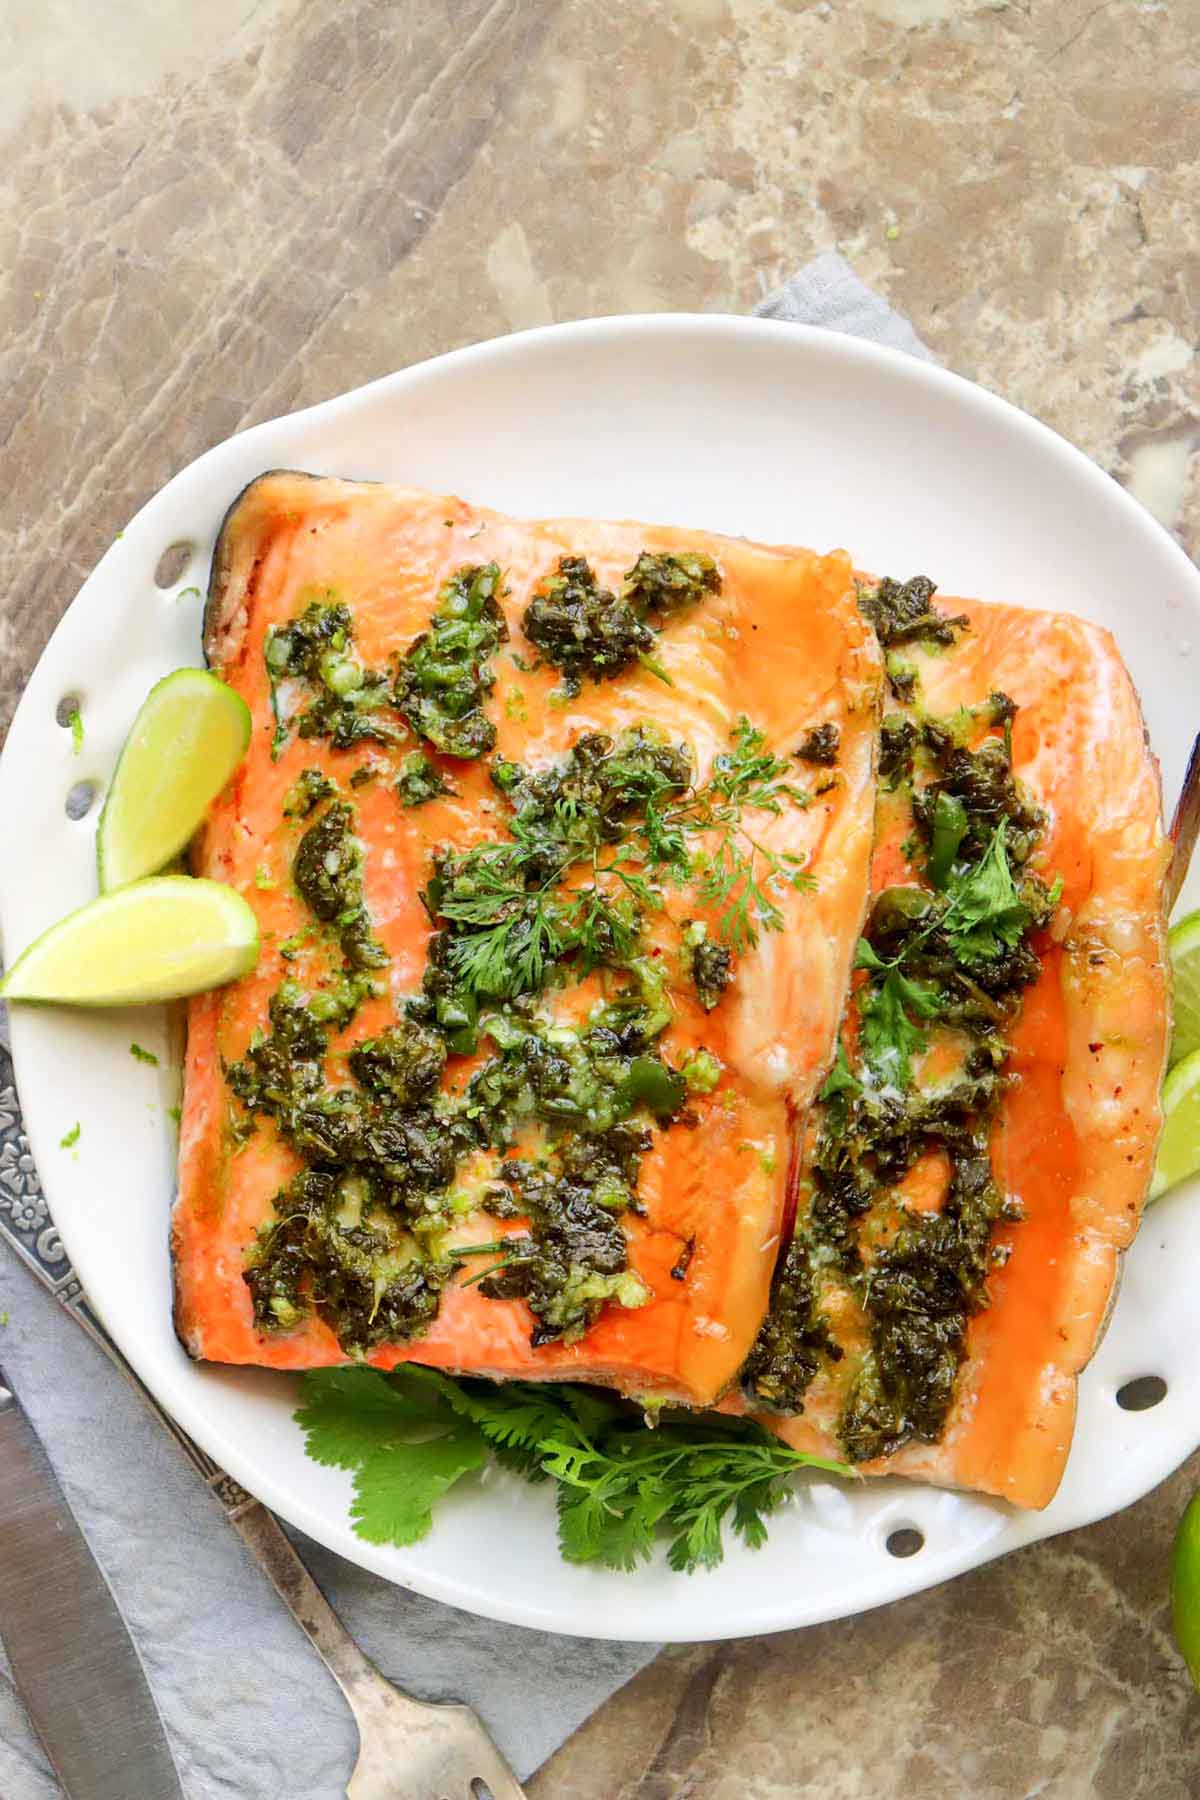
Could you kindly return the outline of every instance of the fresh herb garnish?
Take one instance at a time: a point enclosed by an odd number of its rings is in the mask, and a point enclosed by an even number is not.
[[[802,1411],[809,1384],[843,1356],[830,1324],[848,1297],[867,1320],[869,1348],[850,1376],[837,1425],[838,1438],[854,1462],[886,1456],[907,1441],[938,1442],[954,1401],[971,1318],[988,1303],[988,1278],[1007,1253],[994,1228],[1020,1216],[992,1174],[991,1139],[1010,1051],[1005,1032],[1042,965],[1031,939],[1050,919],[1060,895],[1027,867],[1046,823],[1012,773],[1012,701],[1000,693],[939,719],[915,705],[916,680],[905,684],[906,712],[890,714],[883,724],[880,774],[890,789],[909,788],[913,825],[901,852],[929,883],[892,886],[875,895],[856,961],[866,978],[853,990],[849,1055],[843,1045],[822,1090],[815,1143],[806,1160],[811,1194],[775,1280],[771,1309],[742,1377],[748,1398],[790,1412]],[[876,606],[863,602],[884,640],[952,644],[965,622],[930,613],[931,585],[885,583]],[[903,1177],[929,1152],[948,1168],[941,1209],[911,1210],[903,1202]],[[943,1056],[928,1077],[912,1067],[936,1024]],[[980,728],[993,734],[966,748]]]
[[[933,608],[932,601],[937,590],[934,583],[924,576],[916,576],[903,584],[886,577],[873,587],[860,586],[859,591],[859,608],[875,630],[881,644],[886,648],[899,644],[919,642],[931,646],[947,647],[955,643],[968,623],[965,616],[949,616]]]
[[[496,729],[482,709],[495,681],[488,660],[509,634],[499,600],[503,590],[500,567],[494,563],[461,567],[441,589],[429,628],[412,643],[399,666],[395,688],[395,702],[414,729],[441,752],[463,759],[475,759],[495,746]]]
[[[764,734],[742,716],[733,730],[733,749],[716,757],[708,786],[696,796],[691,824],[717,830],[716,844],[701,860],[700,901],[719,909],[718,934],[740,954],[756,944],[759,929],[779,930],[784,919],[775,898],[783,887],[810,892],[816,884],[797,855],[773,852],[747,830],[744,815],[747,810],[779,815],[786,805],[807,806],[811,796],[785,778],[790,772],[787,763],[770,750]]]
[[[135,1060],[148,1065],[157,1066],[160,1060],[156,1054],[145,1049],[134,1041],[130,1046],[130,1054]]]
[[[373,933],[364,902],[362,882],[362,849],[353,834],[354,810],[346,801],[332,802],[301,837],[293,863],[293,883],[318,920],[334,927],[348,964],[355,970],[382,967],[388,957]]]
[[[898,967],[882,963],[865,939],[860,941],[856,965],[879,975],[867,986],[859,1005],[864,1059],[879,1081],[905,1090],[911,1083],[911,1059],[927,1047],[928,1040],[919,1022],[937,1017],[942,1008],[936,991],[911,979]]]
[[[440,856],[425,899],[432,916],[448,933],[438,957],[465,993],[490,1001],[539,991],[555,967],[574,961],[582,973],[599,964],[628,968],[638,955],[643,917],[665,905],[665,889],[695,879],[697,899],[715,911],[718,942],[700,952],[692,972],[706,1004],[716,1004],[730,976],[729,954],[752,948],[760,929],[780,929],[784,919],[777,898],[786,886],[803,892],[814,884],[798,856],[773,850],[747,828],[747,812],[781,813],[787,805],[804,806],[810,797],[789,780],[789,766],[768,748],[764,734],[742,717],[734,728],[732,749],[716,757],[709,782],[696,789],[689,755],[642,730],[629,731],[617,744],[595,733],[580,739],[560,765],[533,776],[513,764],[498,763],[493,778],[514,804],[510,839]],[[579,865],[590,866],[590,880],[564,887],[565,877]]]
[[[301,614],[283,626],[271,627],[263,644],[275,724],[271,756],[279,758],[294,726],[302,738],[327,738],[335,749],[348,749],[365,740],[389,745],[404,741],[404,726],[387,712],[393,702],[386,673],[364,669],[353,650],[353,619],[350,609],[326,590],[321,597],[312,599]],[[306,711],[290,708],[285,717],[283,701],[285,683],[317,691]]]
[[[796,1452],[749,1420],[707,1415],[698,1419],[665,1415],[654,1428],[637,1422],[629,1407],[586,1388],[542,1384],[460,1381],[411,1365],[388,1376],[364,1368],[307,1371],[297,1418],[313,1460],[354,1473],[352,1516],[356,1533],[370,1543],[409,1545],[428,1535],[437,1503],[456,1483],[492,1458],[531,1481],[555,1483],[560,1550],[566,1560],[631,1572],[665,1542],[668,1565],[680,1573],[715,1568],[722,1560],[727,1528],[756,1549],[767,1539],[766,1520],[788,1499],[792,1475],[807,1467],[845,1476],[846,1466]]]
[[[72,753],[77,756],[81,753],[84,746],[85,736],[83,722],[79,708],[75,707],[70,711],[67,721],[72,737]]]
[[[333,797],[337,790],[335,784],[321,771],[313,766],[302,771],[285,796],[283,806],[285,817],[301,819],[309,817],[324,800]]]
[[[584,557],[561,557],[554,573],[543,578],[523,617],[523,629],[544,660],[563,671],[565,694],[577,696],[585,673],[597,681],[612,678],[638,663],[669,686],[673,681],[654,654],[657,634],[649,619],[660,625],[672,615],[721,590],[721,573],[713,558],[699,552],[661,553],[642,552],[623,580],[620,596],[600,586],[593,570]]]
[[[945,884],[949,905],[940,922],[940,931],[945,935],[955,956],[970,965],[996,958],[1017,945],[1034,921],[1034,908],[1022,899],[1013,876],[1006,845],[1007,825],[1001,819],[981,859],[966,871],[952,873]],[[1058,896],[1047,896],[1045,904],[1052,910]]]
[[[396,794],[402,805],[412,808],[453,791],[439,770],[423,752],[415,751],[405,758],[394,785]]]
[[[545,661],[562,670],[564,692],[571,697],[579,694],[584,673],[599,681],[614,677],[654,651],[655,635],[631,602],[600,586],[590,565],[583,557],[562,557],[554,574],[543,579],[521,620],[526,636]]]
[[[79,1141],[81,1134],[81,1126],[77,1121],[64,1135],[60,1141],[60,1147],[66,1149],[73,1148]]]
[[[795,752],[797,759],[819,766],[830,767],[837,763],[840,745],[840,729],[836,724],[826,723],[813,728],[808,732]]]

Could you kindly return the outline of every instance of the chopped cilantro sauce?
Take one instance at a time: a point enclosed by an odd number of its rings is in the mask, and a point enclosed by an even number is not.
[[[325,738],[336,749],[345,750],[365,741],[391,746],[402,742],[406,731],[396,715],[387,672],[366,670],[354,654],[352,612],[329,591],[310,600],[299,617],[268,632],[264,648],[274,719],[273,756],[280,756],[294,729],[302,739]],[[291,703],[298,692],[310,699],[305,709]]]
[[[744,718],[701,786],[690,753],[643,724],[617,740],[585,733],[559,762],[537,771],[493,757],[490,771],[504,825],[495,841],[433,853],[424,901],[433,925],[423,978],[384,1032],[350,1046],[331,1079],[328,1058],[388,961],[366,907],[355,807],[319,769],[304,769],[286,795],[283,810],[297,832],[290,876],[313,921],[281,947],[290,963],[313,942],[340,950],[341,965],[323,983],[285,981],[271,999],[267,1024],[225,1074],[239,1109],[229,1128],[235,1144],[265,1118],[302,1161],[248,1255],[245,1275],[260,1328],[290,1330],[315,1312],[351,1353],[420,1336],[436,1315],[446,1284],[463,1276],[486,1298],[526,1301],[535,1345],[579,1338],[606,1305],[642,1306],[651,1293],[630,1265],[623,1216],[639,1212],[639,1166],[660,1131],[688,1128],[693,1100],[719,1088],[723,1065],[701,1045],[676,1068],[659,1044],[674,1015],[663,957],[651,955],[643,932],[651,914],[667,916],[670,891],[689,884],[712,920],[677,923],[679,985],[707,1010],[717,1007],[758,932],[780,928],[779,894],[810,883],[798,859],[769,852],[744,817],[809,804],[785,762]],[[327,596],[269,635],[265,652],[274,690],[291,681],[319,691],[305,712],[276,715],[282,735],[325,736],[338,749],[406,723],[441,754],[473,759],[493,750],[496,732],[484,709],[494,682],[487,661],[505,637],[499,566],[464,567],[440,590],[430,623],[384,683],[356,663],[350,609]],[[643,555],[626,576],[620,600],[598,589],[583,559],[566,559],[526,613],[526,633],[571,682],[624,668],[669,616],[721,589],[718,567],[702,554]],[[402,806],[417,806],[449,789],[435,762],[421,750],[404,756],[393,783]],[[548,999],[600,967],[606,995],[578,1025],[556,1023]],[[455,1248],[451,1227],[479,1207],[498,1221],[490,1241]],[[559,638],[543,603],[563,626],[571,609],[581,630]],[[468,1076],[453,1059],[485,1051]]]
[[[1005,1255],[994,1228],[1020,1217],[993,1179],[989,1141],[1005,1088],[1009,1029],[1041,965],[1034,939],[1052,918],[1059,894],[1028,866],[1046,824],[1012,773],[1012,701],[1002,694],[947,719],[930,718],[918,705],[915,669],[904,710],[884,720],[880,764],[883,786],[909,795],[914,830],[905,847],[915,880],[883,890],[873,901],[856,961],[864,976],[851,1001],[851,1054],[843,1046],[822,1092],[818,1133],[808,1172],[811,1199],[778,1271],[770,1313],[742,1375],[749,1399],[788,1412],[802,1411],[809,1384],[843,1353],[830,1333],[824,1301],[847,1290],[867,1318],[870,1346],[849,1384],[837,1432],[852,1462],[885,1456],[909,1440],[936,1442],[944,1429],[964,1356],[969,1319],[987,1305],[987,1279]],[[882,643],[949,649],[966,627],[932,609],[933,584],[921,578],[902,585],[888,580],[859,598]],[[944,1154],[950,1173],[941,1210],[917,1212],[899,1204],[890,1191],[929,1151]],[[957,1052],[951,1066],[932,1078],[916,1067],[936,1028]]]
[[[720,570],[712,558],[700,553],[641,553],[623,581],[620,595],[601,587],[589,563],[582,557],[561,557],[554,572],[541,582],[523,617],[523,630],[545,661],[562,670],[566,695],[578,696],[585,673],[597,681],[612,678],[641,661],[662,679],[670,679],[653,658],[658,626],[671,616],[722,590]]]
[[[335,750],[348,750],[367,742],[393,748],[410,740],[409,728],[446,755],[473,759],[493,748],[496,732],[483,707],[495,682],[487,660],[508,634],[499,601],[503,581],[497,564],[460,567],[441,588],[428,629],[417,637],[389,671],[365,669],[354,648],[353,610],[325,589],[291,622],[270,629],[264,647],[274,719],[273,755],[280,756],[294,731],[303,739],[326,739]]]
[[[495,683],[488,660],[509,633],[497,598],[503,592],[501,572],[496,563],[461,568],[440,591],[429,629],[417,638],[403,657],[396,681],[396,702],[415,731],[441,752],[463,759],[474,759],[494,748],[497,730],[482,708]]]

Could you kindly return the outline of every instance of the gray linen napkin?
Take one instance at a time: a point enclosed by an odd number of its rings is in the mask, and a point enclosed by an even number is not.
[[[112,1367],[0,1243],[0,1350],[141,1647],[178,1757],[188,1800],[273,1800],[303,1792],[306,1800],[340,1800],[352,1762],[356,1737],[349,1714],[322,1666],[172,1442]],[[480,1620],[386,1584],[295,1534],[302,1554],[358,1642],[390,1678],[422,1698],[463,1698],[475,1706],[520,1775],[529,1774],[605,1699],[653,1657],[656,1646],[564,1638]],[[863,285],[839,256],[824,254],[755,308],[758,315],[845,331],[927,358],[910,325]],[[7,1053],[7,1022],[0,1004],[0,1209],[28,1237],[46,1226],[44,1202],[21,1127]],[[50,1800],[59,1793],[5,1674],[0,1675],[0,1794],[7,1800]]]

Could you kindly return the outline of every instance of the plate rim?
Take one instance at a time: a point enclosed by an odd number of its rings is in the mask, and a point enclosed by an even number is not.
[[[136,511],[121,537],[133,540],[171,494],[237,444],[245,448],[269,439],[283,426],[303,429],[371,399],[389,399],[424,381],[477,364],[536,354],[544,343],[574,339],[604,348],[640,336],[700,335],[722,340],[760,340],[887,372],[920,390],[940,389],[976,415],[1000,420],[1070,464],[1159,556],[1165,552],[1192,595],[1200,620],[1200,573],[1176,539],[1114,478],[1063,435],[1003,397],[940,365],[850,334],[785,321],[687,311],[604,315],[541,326],[463,345],[256,425],[208,448],[177,472]],[[325,1510],[278,1485],[271,1471],[224,1434],[219,1420],[210,1420],[198,1394],[175,1393],[166,1370],[142,1371],[126,1349],[122,1318],[107,1319],[97,1303],[96,1311],[137,1375],[164,1408],[232,1476],[284,1519],[335,1552],[395,1584],[484,1617],[566,1635],[655,1643],[665,1635],[662,1627],[607,1629],[602,1616],[591,1616],[586,1629],[564,1624],[539,1605],[490,1600],[432,1570],[396,1568],[406,1554],[354,1538],[346,1521],[330,1520]],[[1008,1512],[1011,1528],[991,1543],[893,1563],[880,1578],[873,1576],[871,1596],[806,1608],[792,1600],[737,1628],[736,1636],[758,1635],[856,1614],[937,1584],[1030,1542],[1098,1521],[1134,1501],[1129,1494],[1045,1530],[1037,1528],[1045,1515]],[[0,812],[17,760],[22,723],[67,634],[68,620],[111,555],[123,553],[116,543],[103,554],[59,620],[23,689],[0,753]],[[23,1106],[26,1129],[51,1210],[54,1161]],[[14,1074],[19,1096],[24,1094],[22,1024],[19,1007],[10,1012]],[[708,1628],[675,1632],[675,1641],[703,1641],[729,1637],[718,1621]],[[86,1293],[87,1252],[78,1257],[70,1226],[62,1237]],[[904,1482],[902,1491],[931,1491],[926,1484]],[[5,883],[0,877],[0,916],[4,909]],[[1167,1468],[1155,1476],[1152,1487],[1172,1471]],[[1200,1445],[1200,1421],[1191,1448]]]

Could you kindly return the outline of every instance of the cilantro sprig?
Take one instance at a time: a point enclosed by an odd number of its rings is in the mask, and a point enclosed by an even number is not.
[[[897,962],[889,964],[880,959],[865,938],[858,945],[854,966],[870,970],[875,977],[860,998],[861,1039],[865,1061],[877,1076],[903,1090],[911,1083],[911,1059],[925,1049],[928,1041],[921,1022],[936,1018],[943,1008],[935,990],[906,976]]]
[[[357,1535],[374,1544],[413,1545],[429,1532],[437,1502],[461,1480],[493,1459],[528,1480],[555,1483],[560,1550],[566,1560],[631,1572],[665,1540],[669,1567],[686,1574],[720,1564],[728,1529],[756,1549],[767,1539],[767,1519],[788,1499],[790,1478],[802,1467],[848,1476],[848,1467],[793,1450],[750,1420],[711,1415],[666,1419],[654,1427],[636,1422],[628,1407],[586,1388],[552,1384],[461,1382],[410,1364],[388,1375],[361,1367],[308,1371],[296,1417],[314,1461],[354,1473],[352,1518]]]
[[[945,872],[941,902],[930,904],[927,923],[907,938],[894,958],[882,958],[867,939],[860,939],[854,964],[870,976],[858,999],[864,1061],[880,1080],[905,1090],[911,1083],[911,1060],[928,1046],[924,1025],[944,1012],[944,999],[936,987],[914,975],[912,964],[936,933],[938,947],[965,971],[993,962],[1019,946],[1027,932],[1050,917],[1062,892],[1061,878],[1048,889],[1035,882],[1023,894],[1014,875],[1007,843],[1007,823],[1001,818],[978,860],[966,867],[956,863]]]

